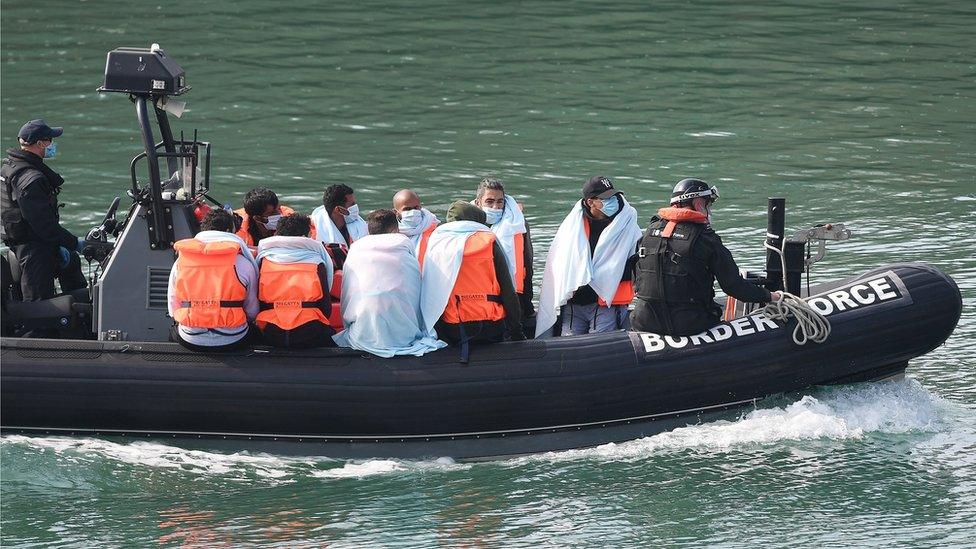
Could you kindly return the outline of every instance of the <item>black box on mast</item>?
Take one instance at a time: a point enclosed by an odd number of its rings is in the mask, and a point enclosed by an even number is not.
[[[113,92],[159,96],[175,96],[183,94],[190,89],[186,84],[185,72],[179,64],[165,53],[156,43],[149,48],[131,48],[125,47],[114,49],[107,54],[103,86],[98,88],[98,92]]]

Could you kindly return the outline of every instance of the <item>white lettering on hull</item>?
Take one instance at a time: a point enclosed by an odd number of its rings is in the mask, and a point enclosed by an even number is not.
[[[662,351],[667,348],[680,349],[725,341],[735,337],[742,337],[779,329],[784,327],[756,312],[755,314],[738,318],[726,323],[719,324],[702,333],[685,337],[663,336],[651,333],[640,333],[639,336],[647,353]],[[889,272],[882,276],[807,299],[808,304],[823,315],[828,315],[860,308],[902,297],[895,287],[904,289],[893,273]]]

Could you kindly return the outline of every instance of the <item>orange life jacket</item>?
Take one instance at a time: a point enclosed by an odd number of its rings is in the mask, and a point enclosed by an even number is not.
[[[175,298],[180,303],[174,314],[174,318],[181,326],[212,329],[238,327],[248,322],[243,303],[248,291],[238,277],[235,266],[237,257],[241,250],[239,244],[232,242],[204,242],[192,238],[179,241],[173,247],[179,255],[176,262],[177,274],[174,284]]]
[[[241,226],[235,235],[240,237],[248,246],[253,247],[256,245],[249,231],[250,223],[250,217],[243,208],[241,208],[234,211],[243,219]],[[296,212],[291,208],[284,205],[280,205],[279,208],[282,216],[288,216],[293,214]],[[315,238],[315,228],[312,224],[310,238]]]
[[[318,322],[329,324],[329,314],[331,310],[331,304],[324,290],[327,278],[325,267],[319,263],[278,263],[266,258],[261,260],[258,296],[261,310],[256,318],[256,325],[263,330],[270,323],[284,330],[290,330],[309,322]]]
[[[458,276],[442,317],[445,322],[452,324],[476,321],[497,321],[505,318],[505,312],[500,294],[501,290],[495,271],[493,257],[493,244],[496,236],[490,232],[474,232],[466,241]]]
[[[633,280],[622,280],[619,285],[611,302],[611,305],[628,305],[634,300]],[[584,230],[588,240],[590,231],[590,226],[588,218],[584,215]],[[602,298],[598,297],[598,305],[602,307],[608,306]]]
[[[423,269],[423,262],[427,248],[430,236],[437,227],[439,223],[434,223],[422,232],[418,248],[418,258],[421,270]]]

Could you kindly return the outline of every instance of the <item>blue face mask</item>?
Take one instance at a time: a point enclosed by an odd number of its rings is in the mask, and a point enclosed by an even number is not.
[[[617,194],[612,197],[608,197],[602,201],[602,206],[601,211],[609,217],[613,217],[620,209],[620,200]]]
[[[54,158],[56,155],[57,147],[56,142],[52,141],[49,145],[45,147],[44,152],[44,158]]]
[[[487,208],[487,207],[482,209],[486,215],[486,223],[489,225],[493,225],[501,221],[505,209]]]

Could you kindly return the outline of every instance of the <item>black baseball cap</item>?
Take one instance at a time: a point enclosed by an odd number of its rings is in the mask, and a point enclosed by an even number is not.
[[[18,137],[23,140],[29,143],[34,143],[40,140],[51,139],[63,135],[63,127],[51,127],[42,119],[34,119],[23,125],[19,132]]]
[[[589,179],[583,187],[582,194],[584,199],[593,198],[603,199],[618,194],[622,194],[622,192],[614,188],[611,180],[604,176],[596,176]]]

